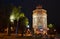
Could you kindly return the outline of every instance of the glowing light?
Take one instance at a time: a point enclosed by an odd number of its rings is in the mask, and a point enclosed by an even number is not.
[[[31,27],[29,26],[28,24],[27,28]]]
[[[56,29],[53,30],[56,31]]]
[[[43,31],[43,34],[47,34],[47,32],[45,31]]]
[[[49,28],[46,29],[49,30]]]
[[[10,17],[10,21],[13,22],[14,22],[15,18],[14,15],[11,15]]]
[[[40,31],[43,31],[43,29],[40,29]]]

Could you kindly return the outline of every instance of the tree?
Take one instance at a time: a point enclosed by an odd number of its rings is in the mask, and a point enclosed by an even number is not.
[[[9,20],[11,25],[7,27],[9,28],[7,29],[11,30],[11,26],[14,28],[16,28],[17,24],[18,23],[15,23],[16,27],[15,25],[14,27],[14,21],[18,21],[20,16],[19,17],[20,13],[20,9],[19,11],[20,8],[14,7],[12,10],[12,11],[9,18],[11,18]],[[8,31],[10,32],[12,31]]]
[[[26,26],[27,26],[29,22],[28,23],[28,18],[23,14],[25,13],[22,13],[20,9],[21,9],[21,7],[15,8],[17,7],[14,7],[10,16],[10,21],[13,22],[14,22],[14,20],[18,22],[14,25],[16,25],[16,33],[18,33],[18,31],[21,31],[22,35],[24,31]]]
[[[23,35],[25,30],[27,25],[28,25],[29,22],[28,21],[27,16],[26,18],[22,12],[20,15],[20,17],[18,23],[18,28],[19,26],[18,30],[21,31],[22,37]]]
[[[48,33],[50,34],[54,34],[54,30],[55,26],[53,24],[49,24],[48,26],[49,30]]]

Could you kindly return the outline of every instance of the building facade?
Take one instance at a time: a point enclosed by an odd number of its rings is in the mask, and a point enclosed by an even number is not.
[[[39,7],[38,5],[34,11],[33,9],[33,13],[32,17],[33,21],[33,26],[32,24],[34,31],[34,33],[46,33],[47,31],[47,13],[45,12],[48,12],[44,9],[41,8],[43,7],[39,5]]]

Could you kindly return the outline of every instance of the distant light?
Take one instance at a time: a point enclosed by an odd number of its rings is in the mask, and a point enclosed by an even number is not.
[[[56,31],[56,29],[53,30]]]
[[[27,25],[27,29],[28,28],[31,26]]]
[[[49,28],[46,29],[49,30]]]
[[[40,29],[40,31],[43,31],[43,29]]]
[[[43,34],[47,34],[46,31],[43,31]]]

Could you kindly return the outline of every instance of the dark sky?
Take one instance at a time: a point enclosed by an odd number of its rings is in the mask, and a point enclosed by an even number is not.
[[[59,8],[60,4],[59,6],[59,1],[57,0],[0,0],[0,17],[2,18],[6,18],[6,15],[9,14],[9,8],[11,8],[11,6],[22,6],[22,13],[23,11],[28,18],[30,22],[31,25],[32,17],[32,12],[35,8],[37,5],[42,4],[43,8],[47,10],[47,16],[48,14],[47,20],[48,18],[48,25],[50,23],[55,24],[57,30],[58,29],[60,28],[60,12]]]

